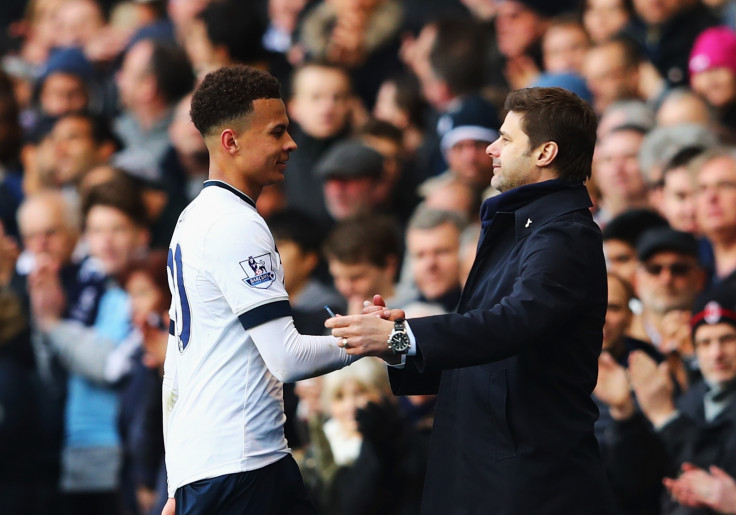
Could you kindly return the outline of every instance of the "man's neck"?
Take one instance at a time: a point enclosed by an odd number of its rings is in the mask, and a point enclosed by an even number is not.
[[[224,182],[248,196],[255,202],[257,201],[263,186],[258,186],[252,183],[248,183],[244,178],[237,170],[233,170],[223,164],[216,156],[210,153],[210,163],[208,175],[208,180],[216,180]]]

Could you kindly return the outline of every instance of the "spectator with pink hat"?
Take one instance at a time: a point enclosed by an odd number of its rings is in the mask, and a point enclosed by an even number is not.
[[[736,130],[736,32],[725,26],[710,28],[701,33],[696,39],[690,54],[689,62],[690,80],[692,89],[703,97],[717,112],[718,117],[721,123],[732,130]]]

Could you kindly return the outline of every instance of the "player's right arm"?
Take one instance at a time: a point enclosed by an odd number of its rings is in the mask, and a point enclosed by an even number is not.
[[[268,228],[259,218],[245,222],[242,217],[224,216],[210,227],[204,243],[205,260],[208,274],[216,284],[230,307],[253,340],[267,367],[276,378],[283,382],[289,382],[326,373],[343,367],[355,360],[337,346],[337,340],[330,336],[309,336],[299,334],[294,326],[288,294],[285,289],[280,258]],[[261,264],[254,267],[251,263]]]
[[[324,374],[348,365],[357,359],[336,345],[336,339],[331,336],[319,336],[301,335],[295,327],[291,316],[285,316],[251,327],[246,327],[246,322],[240,321],[249,332],[266,365],[274,376],[282,382],[292,382]]]

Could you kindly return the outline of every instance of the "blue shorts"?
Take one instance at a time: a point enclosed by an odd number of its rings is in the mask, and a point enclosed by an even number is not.
[[[177,489],[175,495],[177,515],[251,515],[316,515],[317,511],[309,499],[298,467],[292,456],[288,455],[280,460],[263,468],[235,474],[230,474],[191,483]]]

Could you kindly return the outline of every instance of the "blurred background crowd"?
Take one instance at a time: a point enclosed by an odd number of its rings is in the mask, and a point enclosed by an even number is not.
[[[498,135],[507,91],[530,86],[563,86],[591,103],[600,118],[590,191],[608,265],[608,307],[595,398],[602,412],[595,431],[620,514],[736,513],[736,70],[736,1],[716,0],[4,0],[0,14],[0,512],[7,514],[159,514],[165,500],[160,384],[168,332],[167,247],[179,213],[199,192],[208,170],[207,151],[188,114],[192,89],[208,71],[234,63],[266,69],[279,78],[298,150],[291,155],[284,183],[266,188],[257,203],[277,242],[298,330],[322,335],[326,304],[339,313],[356,313],[375,292],[412,318],[454,310],[471,267],[480,230],[479,209],[483,200],[498,193],[491,188],[492,160],[484,150]],[[392,397],[383,365],[370,358],[325,377],[285,386],[286,432],[316,504],[324,514],[418,514],[434,402],[433,396]]]

